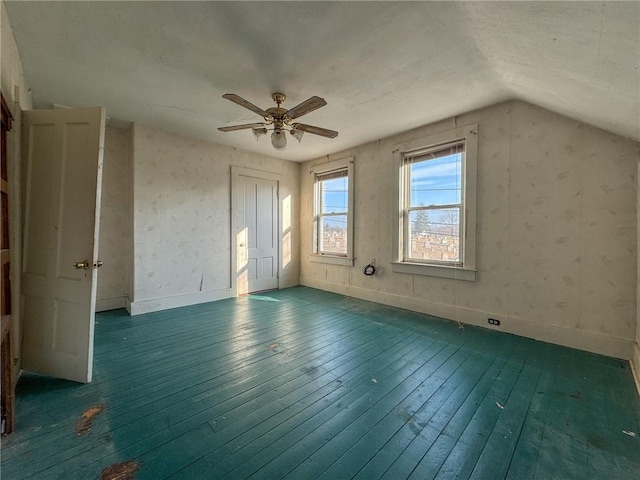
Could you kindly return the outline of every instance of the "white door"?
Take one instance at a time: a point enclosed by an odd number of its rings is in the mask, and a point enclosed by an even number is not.
[[[104,109],[94,108],[25,111],[23,115],[23,154],[27,165],[24,244],[22,268],[24,311],[24,329],[22,349],[22,369],[84,383],[91,382],[93,361],[93,341],[97,270],[98,235],[105,120]]]
[[[235,221],[235,237],[237,284],[237,293],[242,294],[278,288],[278,181],[243,175],[237,175],[234,184],[234,199],[233,206]]]

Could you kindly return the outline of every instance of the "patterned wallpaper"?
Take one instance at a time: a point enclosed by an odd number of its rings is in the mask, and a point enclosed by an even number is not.
[[[98,271],[98,283],[97,290],[98,306],[105,302],[119,299],[123,307],[124,298],[129,294],[129,280],[130,272],[129,259],[131,246],[130,215],[130,200],[129,131],[110,127],[106,127],[105,138],[104,163],[100,219],[99,258],[105,263]]]
[[[137,302],[154,299],[230,289],[230,205],[231,165],[282,174],[280,187],[281,203],[286,197],[298,199],[300,164],[243,152],[230,148],[184,137],[136,123],[133,128],[133,221],[134,275],[133,300]],[[297,200],[293,205],[292,223],[289,234],[293,237],[291,260],[281,271],[281,281],[298,282],[299,267],[298,226]]]
[[[586,332],[589,339],[603,335],[629,342],[636,338],[636,256],[637,252],[636,205],[637,143],[522,102],[507,102],[501,104],[407,132],[330,156],[329,161],[350,155],[355,156],[355,246],[356,265],[352,268],[310,262],[312,181],[307,173],[313,165],[328,161],[322,158],[304,164],[301,192],[302,257],[301,282],[367,298],[380,298],[412,308],[472,323],[486,324],[486,316],[494,315],[523,334],[538,329],[561,332],[567,337],[561,343],[572,344],[570,332]],[[398,143],[471,123],[478,123],[477,281],[469,282],[391,272],[394,167],[392,149]],[[373,258],[381,268],[375,277],[366,277],[359,271]]]

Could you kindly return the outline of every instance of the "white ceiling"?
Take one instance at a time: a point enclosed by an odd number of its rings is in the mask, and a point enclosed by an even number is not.
[[[146,123],[185,135],[294,161],[311,159],[507,99],[519,98],[640,142],[640,2],[626,2],[204,2],[5,2],[36,108],[49,108],[53,103],[71,106],[104,105],[111,120]],[[256,142],[250,130],[222,133],[216,127],[261,121],[259,116],[220,97],[225,93],[236,93],[264,109],[274,106],[269,95],[278,90],[288,95],[284,107],[290,108],[314,94],[326,98],[328,105],[301,118],[301,122],[340,131],[336,140],[306,134],[299,145],[292,137],[285,152],[274,152],[267,137]]]

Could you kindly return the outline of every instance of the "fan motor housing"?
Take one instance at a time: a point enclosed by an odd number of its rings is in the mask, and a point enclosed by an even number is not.
[[[280,118],[284,116],[287,112],[289,110],[279,107],[272,107],[265,110],[267,113],[275,118]]]

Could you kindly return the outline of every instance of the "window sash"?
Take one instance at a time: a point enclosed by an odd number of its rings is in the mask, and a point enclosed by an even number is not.
[[[462,228],[463,222],[463,209],[461,204],[452,204],[454,205],[421,207],[405,208],[403,214],[403,234],[404,240],[403,257],[402,261],[420,263],[436,264],[458,266],[463,266],[464,250],[464,233]],[[422,211],[446,211],[457,210],[458,224],[453,224],[457,230],[457,250],[458,248],[457,258],[449,260],[438,259],[434,258],[421,258],[414,255],[414,250],[412,247],[412,228],[411,213]],[[428,232],[428,234],[446,237],[451,237],[455,235],[444,232]]]
[[[314,234],[314,250],[316,254],[333,256],[348,257],[349,253],[350,237],[351,233],[349,225],[349,210],[351,206],[351,198],[352,192],[350,191],[349,166],[345,166],[336,169],[315,174],[315,211]],[[329,180],[347,178],[347,203],[346,210],[333,212],[323,212],[324,182]],[[326,217],[344,217],[344,248],[339,250],[325,248],[324,241],[324,235],[325,231],[323,223]]]
[[[317,218],[316,232],[317,230],[318,253],[323,254],[342,256],[347,256],[348,252],[348,237],[349,233],[347,228],[348,216],[348,212],[343,213],[319,214],[318,213]],[[325,248],[324,241],[324,235],[325,231],[324,226],[324,219],[328,217],[344,217],[344,232],[345,230],[344,246],[344,250],[330,249]]]
[[[403,171],[402,180],[403,203],[402,214],[402,235],[403,239],[402,260],[404,262],[453,266],[464,266],[465,251],[465,234],[464,230],[465,220],[465,163],[465,140],[457,140],[450,142],[402,153],[402,167]],[[445,157],[453,154],[461,154],[460,163],[460,203],[411,206],[411,165]],[[414,257],[411,247],[411,213],[419,211],[438,211],[458,209],[458,222],[457,226],[458,234],[458,252],[457,259],[447,260]]]

